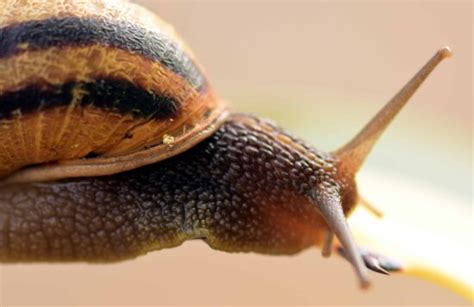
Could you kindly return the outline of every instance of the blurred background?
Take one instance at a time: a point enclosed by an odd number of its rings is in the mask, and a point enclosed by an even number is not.
[[[221,95],[230,101],[235,110],[249,112],[270,118],[324,151],[335,149],[351,138],[392,95],[443,45],[450,45],[455,56],[441,64],[391,126],[369,158],[361,174],[361,189],[369,199],[377,199],[376,206],[383,208],[384,198],[405,202],[399,186],[444,202],[444,209],[455,213],[455,219],[446,224],[472,249],[472,53],[473,6],[471,1],[180,1],[137,0],[172,24],[193,50]],[[149,305],[256,304],[279,305],[315,304],[376,305],[469,305],[466,301],[439,286],[409,277],[372,275],[374,287],[365,293],[359,291],[351,267],[340,258],[322,259],[319,250],[313,249],[292,257],[274,257],[251,254],[230,254],[213,251],[202,242],[186,242],[179,248],[152,253],[132,261],[110,265],[17,265],[0,267],[0,303],[11,305]],[[427,213],[414,216],[407,212],[411,219],[422,221],[430,219],[430,203],[420,203]],[[386,191],[373,191],[362,183],[375,181],[386,183]]]

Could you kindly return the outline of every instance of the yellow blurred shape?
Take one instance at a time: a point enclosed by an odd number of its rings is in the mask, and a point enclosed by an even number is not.
[[[349,219],[349,223],[358,243],[363,246],[402,263],[405,269],[404,273],[432,281],[442,285],[452,290],[473,302],[473,296],[472,235],[470,227],[472,223],[472,215],[470,206],[468,202],[438,190],[421,182],[394,174],[384,175],[372,171],[361,174],[358,179],[360,193],[384,213],[384,218],[377,218],[362,206],[358,206]]]

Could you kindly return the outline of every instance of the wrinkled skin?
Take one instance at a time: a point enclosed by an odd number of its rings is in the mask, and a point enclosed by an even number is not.
[[[33,261],[75,261],[108,262],[132,258],[150,251],[176,246],[188,239],[202,238],[213,248],[232,252],[249,251],[272,254],[294,254],[308,247],[320,244],[327,226],[310,196],[316,187],[338,188],[345,213],[349,212],[357,200],[354,179],[341,177],[337,169],[337,162],[330,155],[319,152],[305,145],[271,124],[246,115],[234,115],[212,136],[185,153],[153,165],[112,176],[70,179],[58,182],[20,184],[0,187],[0,262]]]

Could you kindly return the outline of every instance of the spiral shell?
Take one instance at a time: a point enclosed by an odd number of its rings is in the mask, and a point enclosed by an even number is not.
[[[134,167],[160,160],[179,153],[200,141],[214,131],[226,113],[225,104],[216,95],[192,53],[176,35],[172,28],[152,13],[135,4],[122,1],[96,0],[91,1],[55,0],[0,0],[0,52],[0,178],[28,166],[58,164],[106,164],[111,161],[132,161],[137,153],[154,157],[146,162],[135,163]]]

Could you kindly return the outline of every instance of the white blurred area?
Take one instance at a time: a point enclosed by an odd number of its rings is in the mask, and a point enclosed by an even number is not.
[[[388,213],[399,214],[393,207],[398,203],[411,204],[415,210],[404,212],[408,222],[427,229],[433,227],[446,233],[439,238],[440,255],[464,262],[472,252],[472,1],[276,1],[172,1],[139,0],[174,26],[195,53],[221,95],[232,102],[234,109],[269,117],[321,149],[335,149],[355,134],[361,127],[425,62],[441,45],[450,45],[455,56],[441,64],[395,121],[367,161],[359,185],[365,196]],[[0,267],[0,303],[7,305],[231,305],[371,305],[375,306],[424,305],[470,305],[465,300],[441,287],[412,277],[370,274],[374,285],[367,293],[358,289],[352,268],[338,257],[323,259],[316,248],[292,257],[275,257],[252,254],[230,254],[214,251],[196,240],[177,248],[153,253],[135,260],[113,265],[16,265]],[[441,240],[447,236],[466,243],[463,250],[448,250]],[[439,224],[441,214],[447,210],[444,226]],[[429,246],[437,246],[435,236]]]

